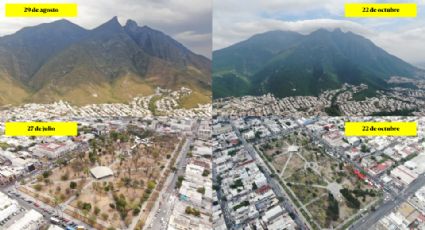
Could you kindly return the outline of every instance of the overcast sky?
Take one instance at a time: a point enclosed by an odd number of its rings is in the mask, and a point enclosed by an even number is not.
[[[66,19],[87,29],[91,29],[100,25],[116,15],[123,26],[128,19],[133,19],[140,25],[147,25],[153,28],[161,31],[171,36],[183,44],[194,52],[210,58],[211,54],[212,6],[211,0],[109,0],[105,1],[93,0],[43,0],[43,2],[74,2],[78,4],[78,17]],[[57,20],[59,18],[6,18],[3,13],[0,15],[0,36],[11,34],[24,27]],[[0,12],[4,11],[4,2],[30,2],[21,0],[7,0],[0,3]]]
[[[425,68],[425,0],[401,0],[389,1],[357,0],[353,1],[341,0],[271,0],[264,1],[260,0],[214,0],[213,21],[213,49],[215,50],[223,48],[248,38],[255,34],[273,30],[289,30],[307,34],[320,28],[325,28],[331,30],[335,28],[340,28],[344,31],[351,31],[359,34],[371,39],[374,43],[383,48],[387,51],[413,64],[422,64]],[[399,19],[389,18],[361,19],[352,19],[344,17],[344,2],[414,2],[418,3],[418,18],[403,18]]]

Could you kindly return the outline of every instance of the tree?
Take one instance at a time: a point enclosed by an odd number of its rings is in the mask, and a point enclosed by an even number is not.
[[[259,139],[261,137],[262,133],[261,131],[256,131],[255,134],[255,138]]]
[[[179,176],[176,183],[176,188],[180,188],[182,185],[182,181],[183,183],[184,177],[183,176]]]
[[[49,171],[44,171],[42,175],[44,178],[48,178],[51,174],[51,173],[50,169]]]
[[[205,194],[205,188],[203,187],[199,187],[198,189],[197,187],[197,192],[203,194]]]
[[[153,190],[154,189],[156,185],[155,181],[149,181],[147,185],[147,187],[149,190]]]
[[[73,181],[69,182],[69,188],[74,189],[78,188],[77,187],[77,183]]]
[[[359,209],[360,207],[360,201],[354,197],[351,193],[351,191],[345,188],[340,190],[341,194],[343,195],[347,202],[347,206],[354,209]]]
[[[127,189],[127,191],[130,186],[132,181],[129,177],[124,177],[122,180],[124,184],[124,185]]]
[[[204,169],[202,175],[203,177],[207,177],[210,173],[210,171],[206,169]]]
[[[139,214],[140,212],[140,208],[137,207],[133,209],[133,215],[135,216]]]
[[[115,206],[118,211],[120,214],[122,219],[126,219],[125,218],[127,214],[127,202],[125,197],[122,193],[121,195],[115,195],[113,196],[115,201]]]
[[[91,163],[94,164],[97,160],[97,156],[96,149],[93,149],[93,150],[89,152],[89,158]]]
[[[189,206],[187,206],[185,210],[185,213],[188,214],[195,215],[193,216],[199,217],[200,215],[200,211],[195,208],[193,208]]]
[[[101,216],[104,221],[108,220],[109,216],[107,213],[102,213]]]
[[[339,205],[337,201],[331,193],[329,193],[328,196],[328,206],[326,212],[327,217],[327,221],[337,221],[339,218]]]
[[[361,152],[365,153],[368,152],[369,152],[369,151],[368,147],[364,144],[362,144],[361,147]]]
[[[94,214],[97,216],[100,212],[101,211],[99,207],[98,209],[97,205],[94,210]]]
[[[32,187],[37,191],[41,191],[42,187],[42,185],[40,184],[36,184]]]

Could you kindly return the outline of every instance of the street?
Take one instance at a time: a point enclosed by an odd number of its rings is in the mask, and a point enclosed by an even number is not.
[[[296,211],[297,207],[287,198],[289,197],[283,190],[280,185],[275,179],[271,177],[271,173],[266,165],[258,154],[252,146],[244,139],[239,131],[232,122],[232,127],[234,131],[238,137],[242,142],[245,148],[251,156],[264,170],[264,175],[265,175],[273,190],[279,197],[283,197],[283,201],[282,203],[284,207],[288,212],[293,214],[293,218],[296,224],[303,230],[308,229],[309,223],[305,221],[303,217],[299,215],[299,211]]]

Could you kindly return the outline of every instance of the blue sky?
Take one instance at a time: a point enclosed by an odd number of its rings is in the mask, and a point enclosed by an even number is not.
[[[269,0],[265,1],[259,0],[215,0],[213,14],[213,49],[217,50],[246,39],[255,34],[273,30],[289,30],[307,34],[320,28],[332,30],[336,28],[340,28],[344,31],[350,31],[359,34],[368,38],[376,44],[391,53],[411,63],[416,64],[420,63],[425,65],[425,0],[408,1],[404,0],[390,1],[357,0],[353,1],[341,0]],[[379,2],[387,3],[394,2],[413,2],[418,4],[418,16],[414,18],[358,18],[356,19],[344,17],[344,2],[366,2],[370,3]]]

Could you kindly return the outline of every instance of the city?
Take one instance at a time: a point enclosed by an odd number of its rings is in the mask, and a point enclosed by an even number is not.
[[[421,80],[414,80],[398,77],[394,77],[389,80],[389,84],[400,85],[413,85],[409,88],[394,87],[389,90],[379,90],[375,92],[370,92],[367,85],[362,84],[357,86],[346,84],[341,88],[333,90],[325,90],[318,96],[291,96],[280,98],[275,97],[271,93],[261,96],[249,96],[221,98],[214,101],[214,114],[222,116],[262,116],[275,115],[307,117],[310,116],[421,116],[425,114],[424,108],[425,103],[422,99],[425,95],[424,87],[425,81]]]
[[[377,229],[413,229],[423,229],[423,189],[425,189],[424,138],[423,128],[419,129],[417,137],[344,137],[344,121],[416,121],[420,127],[425,122],[423,118],[405,117],[313,117],[306,119],[273,115],[260,117],[246,116],[228,118],[217,116],[213,122],[213,184],[218,198],[213,211],[215,229],[368,229],[372,226]]]
[[[2,121],[25,121],[29,120],[48,121],[55,120],[59,121],[70,120],[78,122],[78,135],[74,137],[56,137],[0,136],[0,225],[0,229],[155,229],[179,229],[183,226],[193,226],[200,229],[211,229],[212,184],[211,175],[211,128],[209,118],[212,108],[208,105],[202,105],[193,109],[184,109],[179,103],[179,99],[191,93],[190,89],[183,88],[177,91],[158,89],[155,95],[135,99],[129,104],[104,104],[79,107],[63,102],[48,104],[28,104],[18,107],[7,108],[1,111]],[[0,128],[4,134],[4,122]]]

